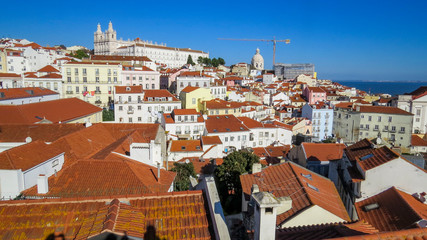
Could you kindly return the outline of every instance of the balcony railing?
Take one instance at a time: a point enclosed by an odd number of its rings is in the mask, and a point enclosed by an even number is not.
[[[73,94],[73,91],[66,91],[66,94]]]
[[[176,131],[177,136],[178,135],[182,133],[181,131]]]
[[[134,110],[128,110],[127,113],[129,114],[133,114],[134,112]]]
[[[99,100],[96,100],[95,103],[96,104],[100,104],[103,103]]]
[[[95,91],[95,94],[101,94],[101,91]]]

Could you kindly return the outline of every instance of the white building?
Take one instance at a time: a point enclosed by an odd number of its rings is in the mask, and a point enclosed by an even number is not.
[[[20,105],[24,104],[41,102],[55,100],[59,99],[59,93],[53,91],[48,89],[42,88],[37,88],[18,88],[4,89],[0,89],[0,105]]]
[[[180,160],[184,158],[194,157],[203,159],[222,158],[224,154],[223,153],[223,145],[221,141],[218,136],[204,136],[197,140],[171,140],[169,143],[167,152],[168,152],[167,158],[169,162],[175,162]]]
[[[307,104],[303,106],[302,111],[302,117],[309,119],[312,123],[312,128],[314,140],[319,141],[326,139],[331,136],[332,136],[334,111],[332,108],[323,102],[319,102],[315,104]]]
[[[38,87],[45,88],[58,92],[61,96],[62,94],[62,77],[61,72],[57,69],[50,65],[48,65],[36,71],[35,73],[31,72],[24,74],[23,83],[25,87]]]
[[[0,160],[2,168],[0,171],[0,199],[4,200],[13,199],[20,194],[20,192],[36,185],[38,185],[38,193],[46,193],[47,186],[47,178],[61,170],[64,163],[64,152],[56,148],[41,141],[36,141],[31,143],[30,143],[10,149],[0,153]]]
[[[399,95],[397,101],[393,103],[397,107],[403,110],[411,113],[414,115],[413,120],[412,133],[423,134],[427,133],[427,87],[423,86],[412,92],[407,95]]]
[[[120,123],[159,123],[161,120],[161,115],[164,113],[170,113],[175,109],[181,109],[181,102],[165,89],[159,90],[143,90],[142,86],[116,86],[114,96],[115,122]]]
[[[162,116],[161,123],[167,134],[168,139],[175,139],[173,140],[182,139],[199,139],[203,134],[205,130],[205,121],[203,117],[194,109],[174,109],[171,114],[165,112]]]
[[[143,86],[144,89],[160,89],[160,73],[149,68],[144,66],[139,67],[135,66],[128,66],[124,65],[123,67],[121,79],[122,79],[122,85],[129,86],[134,86],[139,85]]]
[[[22,76],[14,73],[0,73],[0,89],[17,88],[19,88],[23,87],[23,81]]]
[[[23,51],[11,49],[5,49],[6,53],[7,69],[7,73],[11,73],[21,74],[30,70],[29,65],[28,59],[26,59],[23,53]]]
[[[54,63],[56,59],[62,58],[66,57],[64,50],[60,48],[50,47],[43,47],[35,43],[29,43],[31,44],[23,45],[19,44],[15,44],[13,48],[22,52],[27,62],[27,67],[25,71],[33,72],[47,65],[50,65]]]
[[[199,57],[208,58],[210,54],[197,50],[193,50],[189,48],[179,48],[167,47],[166,44],[158,44],[151,41],[144,41],[138,38],[132,41],[131,40],[125,41],[121,39],[117,40],[117,34],[113,27],[111,21],[107,29],[104,34],[99,23],[97,27],[97,30],[94,34],[94,49],[95,55],[111,55],[134,56],[145,56],[158,63],[166,64],[170,67],[181,67],[187,63],[188,56],[191,56],[195,63]]]
[[[210,89],[210,85],[214,78],[201,72],[192,72],[186,71],[188,72],[181,72],[179,76],[176,79],[176,95],[180,96],[180,93],[185,87],[190,86],[203,88]]]
[[[239,150],[248,147],[250,142],[250,130],[237,118],[233,115],[209,115],[206,120],[206,129],[204,135],[207,136],[218,136],[221,140],[224,146],[223,152],[227,153],[231,152],[235,150]]]
[[[211,84],[210,88],[212,96],[216,99],[220,99],[225,100],[226,96],[227,88],[228,87],[224,85],[212,84]]]

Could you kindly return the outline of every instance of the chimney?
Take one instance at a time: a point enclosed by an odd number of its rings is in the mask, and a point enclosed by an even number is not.
[[[46,175],[42,174],[40,174],[37,179],[37,188],[38,194],[45,194],[49,191],[48,184],[48,177]]]
[[[160,182],[160,162],[157,162],[157,181]]]
[[[281,206],[281,202],[272,193],[268,192],[260,192],[251,194],[251,200],[254,204],[254,240],[264,240],[275,239],[276,229],[276,223],[277,209]]]
[[[261,172],[261,164],[259,163],[254,163],[252,167],[252,174],[258,173]]]

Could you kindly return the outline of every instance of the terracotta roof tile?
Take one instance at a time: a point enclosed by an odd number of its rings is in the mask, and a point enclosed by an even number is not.
[[[60,71],[55,68],[54,67],[50,65],[46,65],[46,66],[38,70],[37,72],[47,72],[52,73],[57,72],[59,73]]]
[[[0,78],[9,78],[13,77],[14,78],[21,78],[21,75],[12,73],[0,73]]]
[[[222,142],[218,136],[202,136],[202,141],[203,145],[209,145],[222,144]]]
[[[42,163],[54,157],[59,155],[64,152],[59,148],[55,146],[46,144],[42,141],[39,140],[26,144],[4,151],[0,153],[0,169],[5,170],[12,170],[12,169],[25,171]]]
[[[242,124],[242,122],[233,115],[211,115],[205,120],[206,122],[206,128],[208,132],[208,133],[227,132],[229,132],[250,131],[247,127]]]
[[[153,100],[154,102],[156,97],[160,98],[163,97],[168,98],[165,100],[169,101],[168,99],[169,97],[173,99],[170,101],[180,101],[176,97],[167,90],[165,89],[160,89],[154,90],[154,89],[152,90],[144,90],[144,101],[148,101],[148,98],[153,98],[152,102]]]
[[[414,229],[402,230],[398,231],[386,232],[372,234],[368,235],[355,236],[349,237],[335,238],[333,239],[340,240],[377,240],[381,239],[394,240],[427,240],[427,229],[425,228],[416,228]]]
[[[16,88],[4,89],[0,89],[0,93],[4,93],[0,95],[0,101],[4,100],[26,98],[34,97],[38,97],[52,95],[58,95],[58,99],[60,94],[49,89],[34,87],[30,87],[28,88]]]
[[[198,87],[189,86],[185,87],[182,91],[181,89],[181,92],[188,93],[189,93],[198,89],[200,88]]]
[[[244,174],[240,176],[243,191],[246,196],[250,196],[252,185],[257,184],[260,192],[266,191],[271,192],[277,197],[288,196],[292,198],[292,208],[288,211],[277,216],[276,223],[278,225],[282,223],[295,214],[296,214],[308,207],[313,205],[317,205],[346,221],[350,220],[345,208],[337,191],[333,182],[328,179],[295,164],[289,162],[275,165],[264,168],[260,173],[252,174]],[[323,197],[328,195],[328,198]]]
[[[355,205],[359,218],[367,222],[376,228],[381,231],[393,231],[416,227],[416,222],[422,219],[427,219],[427,206],[408,194],[398,190],[393,187],[385,191],[362,201],[356,203]],[[366,211],[365,207],[371,204],[375,204],[376,203],[378,204],[378,208]]]
[[[142,86],[115,86],[115,93],[118,94],[142,94],[143,90]]]
[[[65,122],[87,116],[102,111],[102,109],[84,101],[76,98],[67,98],[65,99],[61,99],[43,102],[12,106],[0,106],[0,124],[31,124],[39,122],[45,118],[46,119],[54,123]]]
[[[394,107],[380,106],[360,106],[360,112],[367,113],[378,113],[389,114],[408,115],[413,115],[413,114],[403,110],[399,108]]]
[[[302,146],[304,150],[307,160],[308,161],[325,161],[338,160],[342,158],[344,152],[344,148],[347,147],[343,144],[327,143],[302,143]]]
[[[77,131],[84,129],[86,127],[82,124],[37,124],[33,125],[0,125],[0,142],[25,142],[27,137],[31,137],[32,141],[40,140],[46,142],[52,142],[64,136]]]
[[[54,200],[9,201],[0,203],[0,212],[3,221],[0,227],[0,237],[4,239],[16,239],[20,238],[31,239],[45,239],[51,234],[64,235],[65,239],[86,239],[97,235],[105,231],[121,235],[125,234],[132,238],[144,238],[150,226],[154,227],[156,235],[162,239],[186,239],[207,240],[212,238],[209,228],[209,223],[202,191],[188,191],[186,192],[169,193],[158,195],[140,195],[129,198],[121,198],[122,202],[117,199],[84,199],[78,200],[72,199]]]
[[[37,188],[36,186],[23,192],[23,196],[63,197],[80,197],[103,196],[110,196],[129,195],[145,193],[150,193],[167,192],[175,178],[176,173],[161,169],[160,181],[157,181],[157,168],[114,154],[110,154],[107,158],[100,160],[91,159],[78,161],[61,170],[56,176],[49,177],[49,192],[43,195],[37,194]]]
[[[220,99],[212,99],[214,100],[204,101],[204,102],[206,105],[206,109],[231,109],[240,108],[242,105],[242,103],[237,102],[233,102],[227,101]]]
[[[315,225],[298,227],[289,228],[281,229],[276,230],[276,240],[299,240],[297,239],[312,240],[325,239],[348,236],[352,236],[370,234],[377,233],[379,232],[375,228],[363,221],[343,224],[341,223]]]
[[[151,61],[148,57],[144,56],[127,56],[109,55],[94,55],[90,57],[92,58],[90,59],[97,61],[144,61],[151,62]]]
[[[200,140],[174,140],[170,142],[170,151],[173,152],[203,152],[203,151]]]
[[[414,146],[427,146],[427,141],[415,134],[412,134],[411,139],[411,145]]]

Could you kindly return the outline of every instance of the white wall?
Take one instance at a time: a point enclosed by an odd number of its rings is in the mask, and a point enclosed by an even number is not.
[[[410,194],[423,192],[427,192],[427,173],[410,163],[400,158],[399,158],[376,167],[370,170],[366,171],[365,180],[361,182],[361,198],[356,199],[356,202],[360,201],[382,192],[394,186],[398,189]]]
[[[281,226],[282,228],[295,227],[307,225],[324,224],[331,223],[344,222],[346,221],[342,219],[320,207],[316,205],[312,205],[305,210],[297,214],[293,217],[289,219]]]
[[[39,96],[23,98],[10,99],[0,100],[0,105],[19,105],[33,103],[49,101],[54,100],[58,100],[59,98],[59,94],[53,94],[51,95]]]
[[[27,189],[36,185],[37,183],[37,179],[40,174],[42,174],[48,177],[52,176],[55,172],[59,172],[61,170],[64,163],[64,153],[61,153],[61,154],[50,159],[38,165],[23,172],[24,176],[24,189]]]
[[[23,175],[21,170],[0,170],[0,198],[1,200],[5,200],[12,199],[19,195],[22,190],[24,190],[24,184]]]

